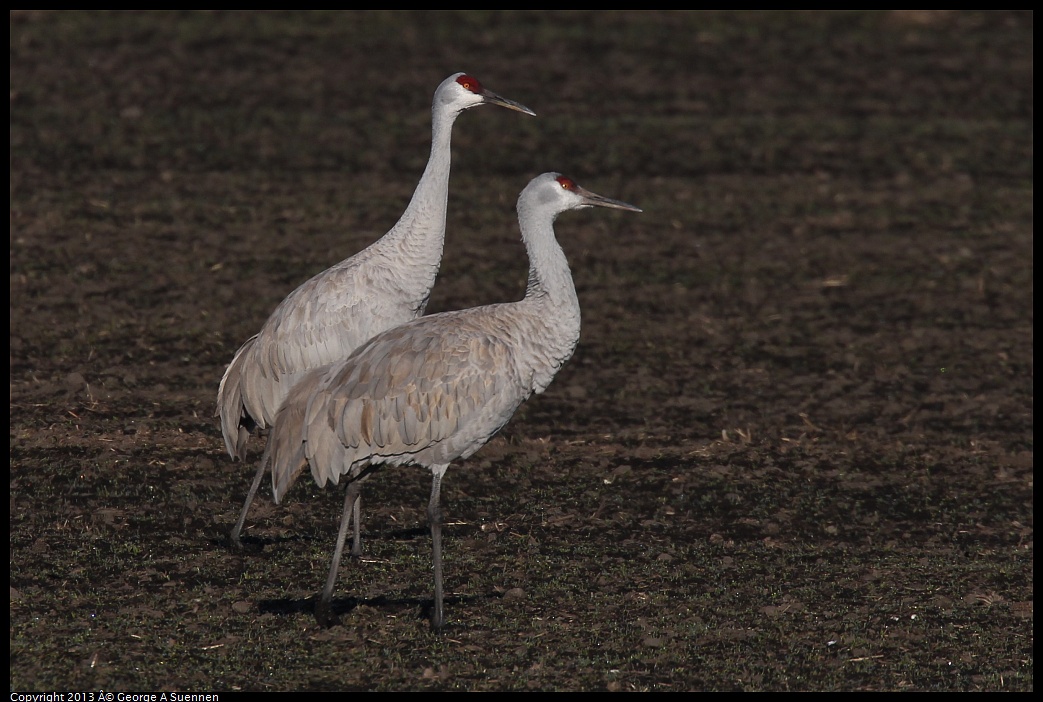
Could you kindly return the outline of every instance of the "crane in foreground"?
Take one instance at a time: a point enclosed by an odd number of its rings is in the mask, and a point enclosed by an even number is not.
[[[279,303],[260,331],[241,346],[224,373],[218,392],[216,414],[220,417],[225,446],[232,459],[245,460],[247,443],[252,431],[269,428],[288,391],[311,369],[346,359],[356,348],[376,334],[423,315],[439,268],[444,242],[453,123],[463,110],[489,103],[534,116],[533,110],[490,91],[469,74],[457,73],[444,80],[434,92],[432,111],[432,142],[429,160],[409,204],[394,227],[369,247],[309,279]],[[238,521],[230,535],[234,547],[242,549],[240,534],[264,473],[258,469]],[[359,512],[356,508],[352,555],[360,556]]]
[[[637,207],[589,192],[559,173],[546,173],[533,179],[520,194],[517,206],[521,232],[530,263],[526,295],[518,301],[425,316],[374,336],[347,359],[309,372],[293,388],[276,415],[260,470],[271,469],[274,500],[279,503],[307,464],[318,486],[346,482],[344,507],[329,574],[314,613],[320,625],[333,625],[332,595],[347,532],[364,481],[382,466],[416,465],[430,469],[433,480],[427,512],[433,541],[434,597],[431,624],[436,631],[444,625],[441,547],[442,523],[439,486],[451,462],[471,456],[507,423],[519,406],[534,393],[542,393],[577,347],[580,331],[580,306],[566,258],[554,235],[553,222],[562,211],[597,206],[640,212]]]

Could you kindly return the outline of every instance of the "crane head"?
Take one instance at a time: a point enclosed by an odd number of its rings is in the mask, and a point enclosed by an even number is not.
[[[535,112],[521,104],[503,97],[485,88],[476,78],[465,73],[457,73],[446,79],[436,91],[435,100],[436,104],[442,104],[451,109],[462,111],[483,104],[493,104],[534,116]]]
[[[642,210],[628,203],[599,195],[583,188],[570,178],[559,173],[552,172],[543,174],[533,179],[523,192],[519,200],[519,208],[523,201],[531,200],[532,202],[543,203],[560,212],[568,210],[598,206],[637,212],[642,212]]]

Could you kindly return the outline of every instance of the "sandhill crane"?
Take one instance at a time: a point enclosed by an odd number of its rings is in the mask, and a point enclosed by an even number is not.
[[[394,227],[372,245],[304,282],[278,305],[258,334],[247,340],[238,350],[223,377],[218,391],[216,415],[220,416],[225,445],[230,457],[245,460],[247,442],[253,430],[268,428],[287,393],[308,370],[345,359],[371,336],[423,315],[438,271],[444,240],[451,154],[450,146],[453,123],[463,110],[489,103],[534,116],[531,109],[487,90],[475,77],[459,72],[444,80],[435,91],[432,108],[432,143],[428,163],[408,206]],[[233,544],[241,549],[240,533],[264,472],[258,469],[238,521],[230,536]],[[359,513],[356,509],[352,554],[360,556]]]
[[[422,317],[374,336],[346,360],[308,372],[290,392],[276,416],[260,468],[271,467],[274,499],[279,503],[307,463],[318,486],[347,481],[343,514],[328,577],[316,608],[316,619],[324,626],[334,622],[331,599],[348,526],[364,480],[381,466],[416,465],[430,469],[433,477],[428,513],[433,543],[434,601],[431,623],[436,630],[444,625],[441,549],[440,483],[451,461],[471,456],[502,428],[530,394],[543,392],[576,348],[580,332],[580,306],[566,258],[554,235],[553,222],[560,213],[573,209],[598,206],[641,212],[632,205],[591,193],[559,173],[546,173],[532,180],[521,193],[517,206],[522,236],[530,261],[527,291],[523,300]]]

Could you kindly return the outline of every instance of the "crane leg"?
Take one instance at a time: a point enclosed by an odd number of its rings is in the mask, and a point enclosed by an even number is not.
[[[230,535],[230,540],[233,547],[237,550],[242,550],[242,544],[240,540],[240,535],[246,519],[249,508],[256,494],[264,474],[266,465],[266,461],[261,461],[249,491],[238,521]]]
[[[241,551],[243,548],[240,537],[251,504],[255,497],[264,474],[266,464],[262,461],[255,476],[238,521],[230,535],[230,542],[235,549]],[[358,496],[354,508],[354,529],[352,545],[350,555],[357,558],[362,556],[360,528],[360,513],[361,495]]]
[[[432,537],[434,580],[434,604],[431,619],[431,626],[436,632],[444,627],[444,616],[441,547],[442,525],[442,515],[440,505],[440,484],[442,475],[441,471],[433,471],[432,489],[428,507],[428,515]]]
[[[352,520],[351,514],[358,502],[361,489],[361,481],[356,480],[349,483],[346,489],[344,508],[340,524],[336,545],[327,580],[319,601],[316,606],[315,615],[318,622],[321,626],[328,627],[335,625],[337,621],[332,611],[331,603],[334,586],[346,538],[347,529]]]
[[[361,482],[360,489],[353,508],[354,518],[354,528],[352,546],[350,553],[352,557],[357,558],[361,557],[362,553],[360,527],[361,491]]]

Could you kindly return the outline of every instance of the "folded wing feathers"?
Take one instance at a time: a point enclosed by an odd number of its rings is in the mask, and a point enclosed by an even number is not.
[[[307,373],[291,391],[276,418],[264,460],[270,460],[275,498],[279,501],[308,462],[317,485],[337,484],[341,475],[357,472],[373,460],[394,465],[427,460],[426,454],[445,441],[458,442],[462,433],[473,446],[454,448],[452,452],[469,454],[489,438],[471,422],[493,423],[490,431],[502,425],[520,401],[516,374],[509,347],[492,336],[454,328],[451,324],[431,325],[413,323],[381,335],[363,347],[347,361]]]
[[[321,373],[312,373],[305,376],[292,392],[276,416],[274,425],[269,437],[263,460],[271,468],[274,500],[277,504],[293,484],[308,461],[305,454],[304,431],[309,408],[307,400],[317,381],[322,378]]]
[[[219,388],[216,414],[220,417],[224,442],[229,455],[244,460],[246,451],[246,441],[249,437],[250,429],[242,426],[245,416],[242,389],[242,373],[245,360],[257,337],[256,335],[246,341],[238,350],[222,378]]]
[[[371,276],[366,275],[364,265],[373,255],[363,252],[352,259],[352,263],[334,267],[302,284],[276,308],[260,332],[242,345],[227,368],[218,391],[217,414],[220,418],[226,449],[232,457],[245,458],[246,443],[253,428],[269,427],[290,389],[305,372],[345,358],[373,335],[413,319],[416,315],[415,301],[403,299],[400,304],[388,301],[377,309],[365,301],[373,299]]]

